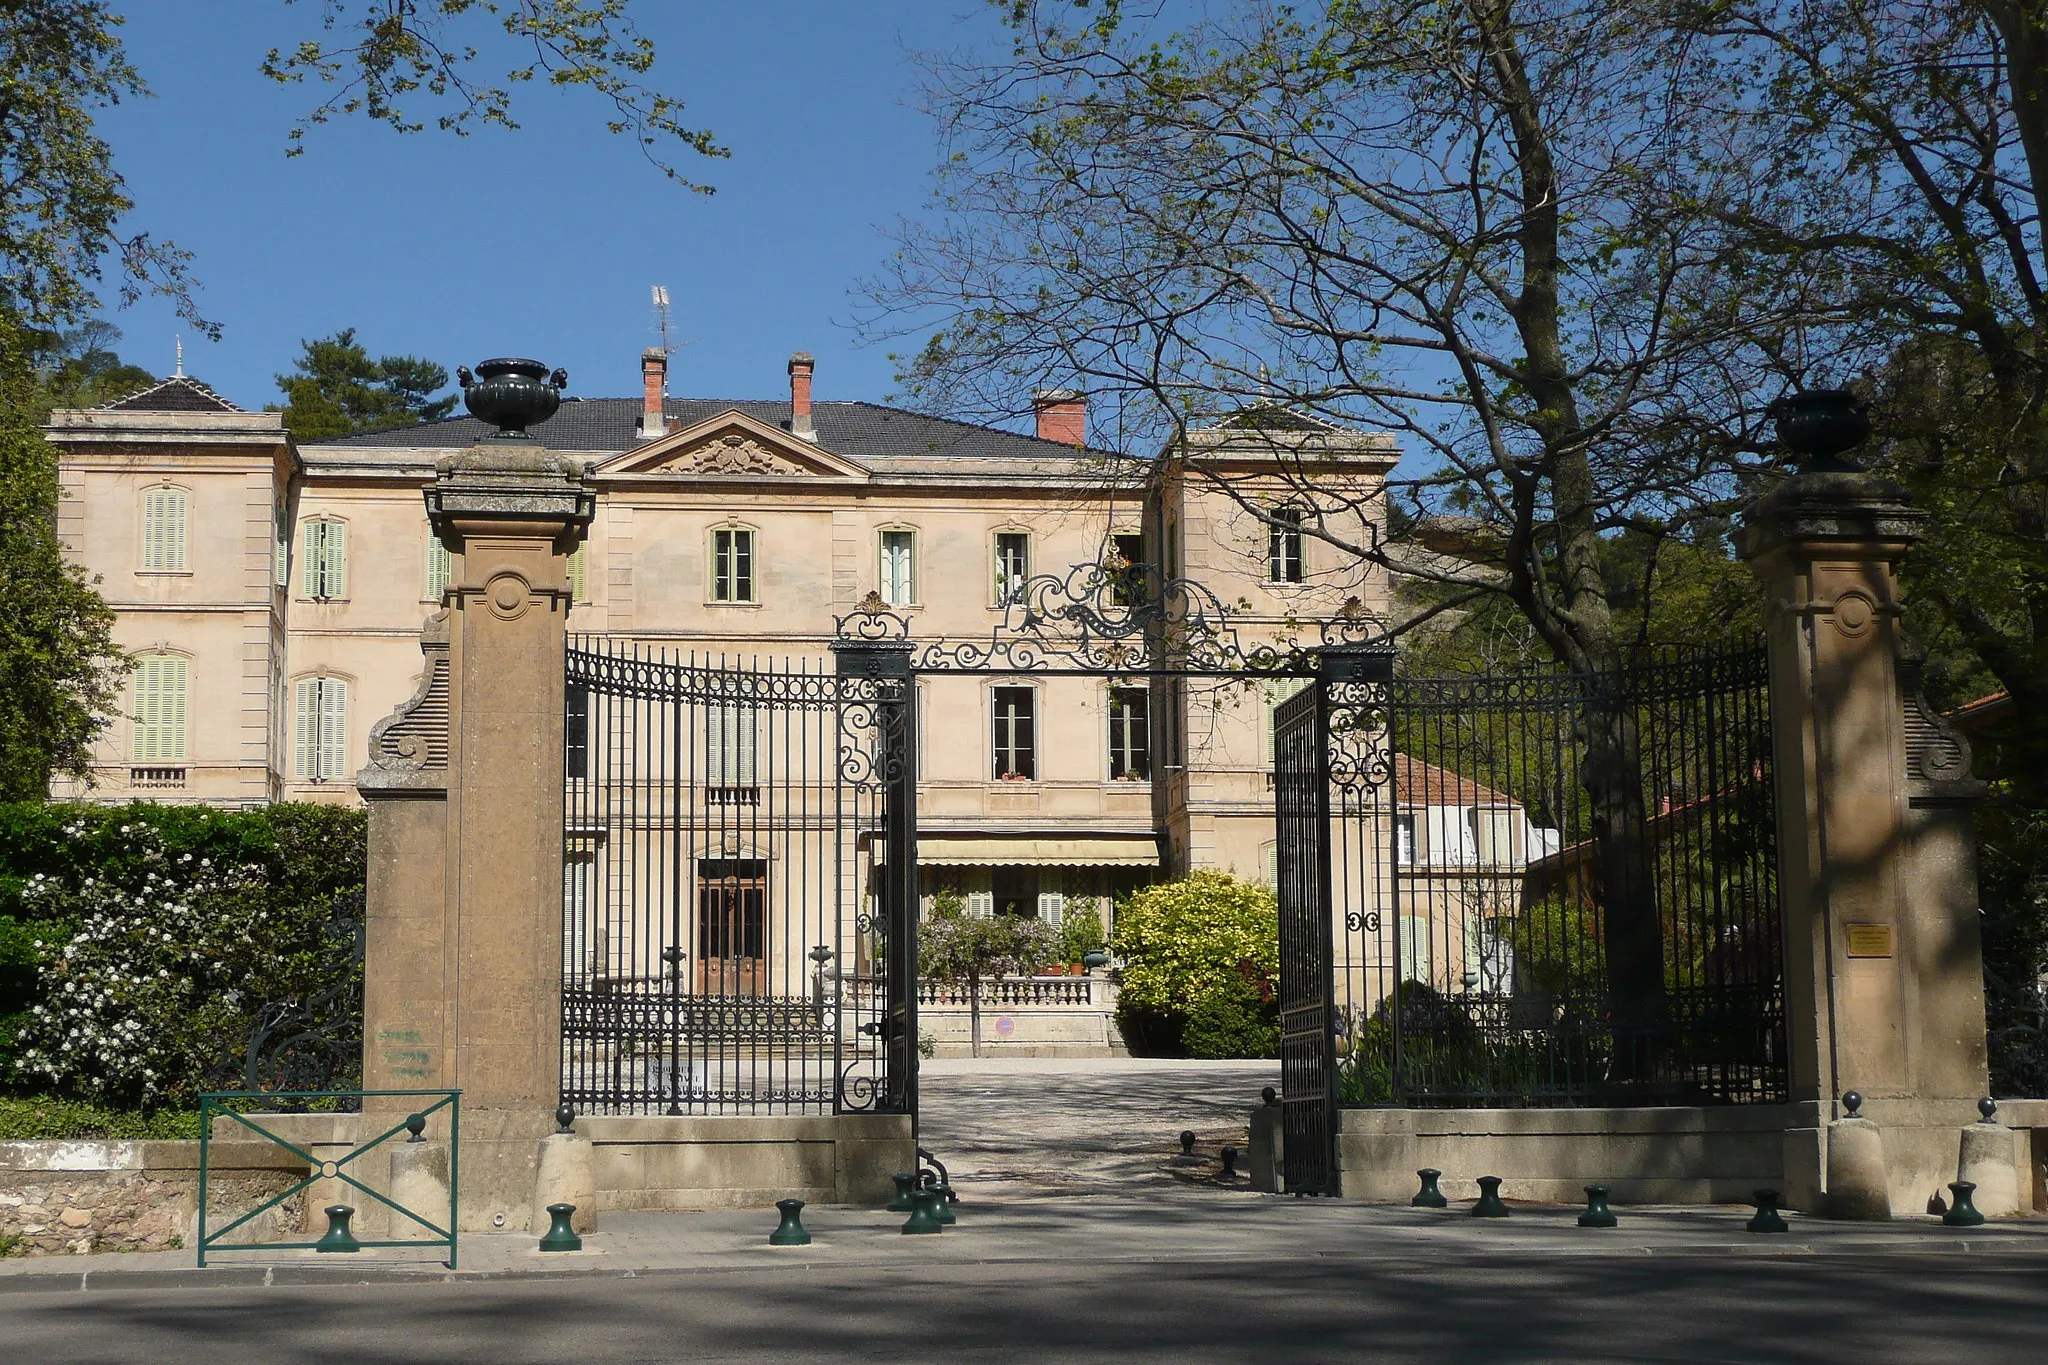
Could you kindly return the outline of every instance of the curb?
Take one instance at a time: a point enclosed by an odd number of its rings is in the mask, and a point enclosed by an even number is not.
[[[766,1254],[737,1263],[632,1267],[588,1263],[556,1268],[502,1268],[449,1270],[438,1266],[366,1266],[256,1265],[129,1271],[110,1269],[33,1271],[0,1276],[0,1298],[10,1294],[203,1289],[317,1288],[342,1286],[464,1284],[604,1278],[612,1279],[675,1278],[759,1273],[763,1271],[902,1270],[908,1263],[901,1257],[785,1260]],[[1522,1261],[1533,1251],[1550,1259],[1755,1259],[1846,1260],[1874,1258],[1983,1256],[2035,1260],[2048,1253],[2048,1248],[2030,1247],[2007,1238],[1943,1240],[1887,1239],[1845,1248],[1800,1241],[1722,1242],[1529,1248],[1482,1247],[1430,1249],[1402,1248],[1399,1254],[1314,1253],[1304,1259],[1322,1265],[1360,1268],[1470,1261]],[[1231,1265],[1241,1258],[1236,1253],[1161,1253],[1090,1258],[1089,1265]],[[1014,1256],[975,1255],[946,1258],[944,1266],[987,1266],[1074,1263],[1071,1255],[1022,1254]]]

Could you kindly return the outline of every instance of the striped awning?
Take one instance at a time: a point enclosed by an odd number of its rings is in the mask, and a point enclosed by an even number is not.
[[[953,835],[941,832],[920,833],[918,839],[918,862],[934,866],[1062,865],[1067,866],[1158,866],[1159,859],[1157,840],[1148,834],[1077,837],[997,837]]]

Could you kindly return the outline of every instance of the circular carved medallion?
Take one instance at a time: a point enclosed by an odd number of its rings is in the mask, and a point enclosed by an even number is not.
[[[1837,629],[1846,636],[1853,638],[1865,634],[1870,628],[1876,614],[1875,605],[1869,597],[1859,592],[1852,591],[1839,595],[1834,605],[1833,621]]]
[[[520,575],[510,572],[502,572],[491,577],[485,584],[484,600],[492,614],[502,620],[516,620],[525,615],[530,605],[531,585]]]

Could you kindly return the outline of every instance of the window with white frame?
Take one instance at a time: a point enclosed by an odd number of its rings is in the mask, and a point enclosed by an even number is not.
[[[1402,812],[1394,815],[1394,828],[1397,864],[1412,865],[1416,860],[1416,818],[1414,812]]]
[[[1298,583],[1304,580],[1303,557],[1302,510],[1296,507],[1287,506],[1268,509],[1268,581],[1275,583]]]
[[[187,569],[188,495],[183,489],[167,486],[148,489],[143,495],[141,568],[147,572],[179,572]]]
[[[994,556],[994,603],[1000,607],[1020,599],[1030,572],[1030,536],[1023,532],[1000,532],[995,535]]]
[[[452,556],[444,544],[430,531],[426,546],[425,591],[426,599],[437,603],[442,600],[452,578]]]
[[[1109,775],[1112,780],[1150,780],[1149,690],[1137,687],[1117,687],[1109,690]]]
[[[590,688],[580,683],[571,683],[565,691],[565,775],[572,779],[588,779],[592,774],[591,755],[592,713]]]
[[[718,528],[712,532],[712,566],[711,601],[721,603],[752,603],[755,599],[755,554],[754,531],[744,528]]]
[[[880,596],[886,604],[899,607],[913,605],[916,601],[915,568],[915,534],[911,530],[882,530],[879,537],[879,572],[878,579]]]
[[[180,655],[161,653],[140,656],[133,674],[133,726],[131,738],[131,759],[138,764],[184,763],[187,756],[188,660]]]
[[[329,677],[300,678],[295,687],[295,770],[301,781],[325,782],[342,780],[350,776],[348,745],[348,717],[349,685],[344,679]]]
[[[1035,689],[1029,686],[998,686],[990,690],[992,726],[992,772],[995,779],[1035,779]]]
[[[315,600],[341,599],[347,596],[347,523],[335,519],[317,518],[303,523],[301,554],[302,572],[302,595]]]

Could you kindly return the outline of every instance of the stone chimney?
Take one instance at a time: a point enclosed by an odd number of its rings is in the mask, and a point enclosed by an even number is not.
[[[1038,439],[1078,447],[1086,446],[1086,398],[1075,390],[1041,390],[1032,396],[1036,417],[1036,434]]]
[[[797,352],[791,356],[788,364],[792,412],[790,430],[796,437],[815,442],[816,436],[813,422],[811,391],[815,361],[811,353]]]
[[[644,394],[642,415],[636,434],[643,441],[657,438],[664,434],[666,428],[663,407],[668,359],[666,351],[659,347],[650,347],[643,351],[642,360]]]

